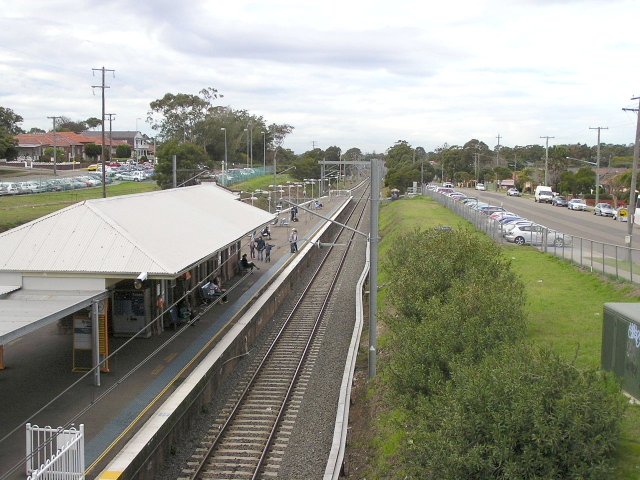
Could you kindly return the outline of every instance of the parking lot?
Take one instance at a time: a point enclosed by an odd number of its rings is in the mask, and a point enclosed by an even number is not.
[[[101,186],[103,182],[103,175],[101,171],[89,171],[85,169],[57,170],[55,174],[51,169],[35,169],[10,166],[0,166],[0,196],[4,196],[73,190]],[[111,167],[107,166],[105,178],[107,184],[117,181],[142,181],[152,179],[155,173],[153,167],[149,164],[131,164]]]

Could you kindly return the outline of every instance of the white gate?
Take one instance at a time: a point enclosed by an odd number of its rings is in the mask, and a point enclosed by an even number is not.
[[[40,427],[26,423],[26,450],[27,456],[26,466],[27,480],[47,480],[51,479],[62,480],[84,480],[85,463],[84,458],[84,427],[82,423],[77,431],[74,427],[66,430],[61,427],[56,428],[48,427]]]

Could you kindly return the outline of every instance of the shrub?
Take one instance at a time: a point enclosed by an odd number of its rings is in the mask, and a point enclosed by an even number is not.
[[[509,264],[496,245],[467,231],[446,231],[433,229],[425,231],[417,231],[399,240],[389,251],[383,266],[394,281],[387,294],[389,309],[384,313],[385,322],[390,328],[390,354],[387,373],[396,393],[410,403],[417,394],[429,395],[449,379],[452,362],[467,362],[474,364],[505,342],[510,343],[523,337],[525,328],[524,313],[524,290],[521,283],[510,270]],[[407,262],[407,252],[419,253],[419,258]]]
[[[476,365],[456,365],[450,382],[436,395],[420,400],[409,434],[412,441],[406,452],[406,459],[415,478],[460,479],[600,479],[611,478],[611,458],[619,432],[619,422],[625,403],[618,386],[609,376],[595,371],[580,371],[549,351],[518,344],[488,357]]]

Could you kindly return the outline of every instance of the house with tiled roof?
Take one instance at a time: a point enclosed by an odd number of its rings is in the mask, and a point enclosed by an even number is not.
[[[131,147],[133,158],[138,159],[144,156],[153,158],[155,151],[154,145],[150,143],[149,138],[145,135],[138,131],[111,131],[110,134],[113,141],[126,142]],[[91,131],[86,131],[82,134],[95,138],[101,137],[101,132]]]
[[[36,160],[42,157],[46,149],[55,147],[58,150],[64,151],[64,158],[70,161],[81,161],[85,159],[84,150],[85,145],[93,143],[101,146],[101,135],[97,137],[84,133],[80,134],[73,132],[47,132],[45,133],[28,133],[16,135],[19,156]],[[116,140],[112,138],[110,143],[108,135],[105,138],[105,146],[111,145],[112,154],[119,145],[128,143],[121,140]]]

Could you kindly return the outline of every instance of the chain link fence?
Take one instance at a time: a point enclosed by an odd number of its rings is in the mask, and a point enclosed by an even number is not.
[[[620,279],[640,284],[640,249],[605,243],[561,232],[530,222],[529,233],[514,240],[528,244],[542,252],[551,254],[573,263],[590,271],[612,278]],[[469,205],[443,194],[426,190],[425,194],[460,216],[472,223],[475,227],[499,243],[510,243],[504,236],[505,232],[501,223]]]

